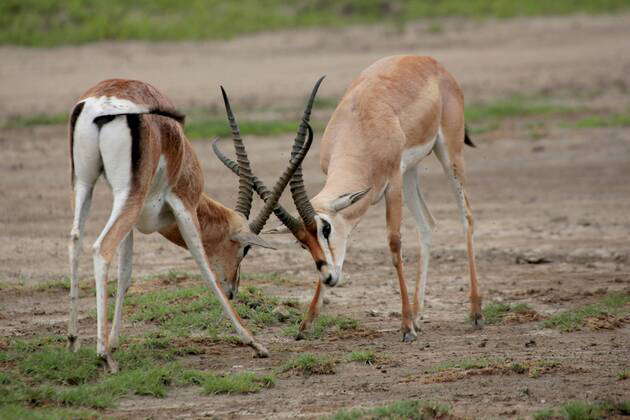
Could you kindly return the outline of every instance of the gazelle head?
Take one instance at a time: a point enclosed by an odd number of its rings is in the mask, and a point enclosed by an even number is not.
[[[232,299],[238,291],[240,280],[240,264],[251,248],[255,246],[267,248],[274,248],[258,236],[275,207],[282,193],[308,152],[313,139],[313,132],[308,122],[304,122],[307,130],[299,133],[295,140],[294,149],[298,153],[293,153],[287,167],[265,199],[265,204],[256,217],[250,220],[250,216],[254,187],[254,179],[244,145],[225,90],[221,87],[227,114],[233,135],[237,158],[237,163],[233,162],[235,172],[239,173],[239,189],[236,207],[234,211],[230,210],[224,213],[228,224],[223,224],[225,231],[216,238],[206,251],[210,263],[220,279],[221,285],[228,298]]]
[[[284,225],[280,228],[270,230],[265,233],[292,233],[303,248],[309,251],[314,261],[322,282],[328,286],[336,286],[341,278],[343,264],[349,235],[353,225],[341,212],[361,199],[369,192],[369,188],[358,191],[348,192],[328,200],[317,199],[313,204],[309,199],[304,186],[301,165],[294,172],[290,183],[290,187],[294,202],[299,214],[299,218],[294,217],[279,205],[275,204],[274,212]],[[318,80],[313,89],[305,110],[293,147],[292,156],[297,156],[303,147],[307,130],[311,139],[312,131],[308,123],[316,94],[324,76]],[[219,149],[216,141],[213,145],[214,152],[221,161],[235,173],[239,175],[239,168],[236,163],[225,156]],[[258,194],[268,203],[269,192],[258,178],[252,175],[254,187]],[[243,144],[233,127],[234,140],[238,155],[238,146]],[[229,106],[225,105],[230,115]]]

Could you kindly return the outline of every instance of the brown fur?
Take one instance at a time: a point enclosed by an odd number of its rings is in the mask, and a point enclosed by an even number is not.
[[[458,83],[443,66],[431,57],[405,55],[384,58],[369,66],[351,83],[329,121],[321,141],[320,166],[327,176],[324,188],[311,200],[316,212],[327,214],[333,219],[338,230],[348,232],[356,225],[367,210],[384,193],[387,206],[387,220],[390,248],[399,279],[403,309],[403,331],[413,331],[412,323],[419,310],[417,292],[414,298],[414,307],[410,309],[403,272],[400,244],[400,229],[402,213],[402,186],[401,159],[406,150],[432,142],[441,128],[454,174],[464,184],[464,164],[462,152],[465,139],[464,112],[464,98]],[[471,280],[471,311],[473,318],[479,319],[481,311],[472,241],[472,214],[466,198],[467,219],[471,222],[467,240]],[[330,202],[345,193],[360,191],[370,187],[367,197],[337,214],[330,209]],[[311,251],[314,257],[320,245],[301,240]],[[305,319],[314,319],[313,314],[309,313]]]

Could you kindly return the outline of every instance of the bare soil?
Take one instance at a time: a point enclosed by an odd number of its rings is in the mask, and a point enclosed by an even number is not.
[[[467,322],[467,271],[464,239],[452,195],[435,159],[429,156],[422,173],[423,190],[438,224],[434,237],[427,306],[419,340],[412,344],[400,343],[399,322],[400,300],[386,242],[383,204],[373,206],[352,236],[345,267],[345,283],[328,291],[324,313],[348,315],[361,321],[360,332],[296,343],[273,328],[259,335],[272,352],[270,359],[254,359],[249,348],[220,345],[200,357],[200,365],[219,371],[270,370],[303,350],[342,358],[349,351],[370,349],[383,358],[376,365],[339,364],[335,375],[282,376],[275,388],[249,395],[201,396],[197,388],[173,389],[165,399],[129,397],[107,415],[160,418],[216,416],[229,418],[316,417],[344,408],[380,405],[399,399],[421,398],[453,404],[453,414],[470,417],[521,417],[541,408],[574,400],[628,400],[630,381],[617,379],[617,373],[629,367],[630,323],[600,320],[579,332],[567,333],[541,328],[538,318],[592,302],[606,292],[630,290],[630,130],[622,127],[578,129],[552,123],[542,139],[532,140],[526,125],[516,122],[474,139],[479,148],[466,150],[468,187],[474,211],[480,282],[485,302],[527,303],[538,313],[474,331]],[[588,96],[590,106],[619,113],[628,108],[630,15],[607,17],[577,17],[498,21],[445,21],[442,33],[430,33],[422,23],[401,31],[381,27],[265,34],[224,42],[169,44],[119,43],[49,49],[0,48],[0,114],[64,112],[84,89],[106,77],[134,77],[152,82],[183,107],[216,103],[216,84],[229,85],[235,103],[248,101],[261,106],[290,105],[300,109],[303,97],[319,74],[328,74],[321,96],[338,97],[351,78],[377,57],[405,52],[435,55],[460,80],[469,101],[503,97],[514,92],[543,94],[568,100]],[[71,223],[66,128],[54,126],[0,130],[0,282],[31,284],[67,276],[67,237]],[[44,331],[63,333],[67,314],[66,294],[56,291],[25,293],[0,292],[0,331],[3,336],[27,336]],[[256,250],[243,264],[243,272],[289,272],[298,280],[289,284],[259,284],[270,293],[309,301],[316,270],[309,256],[286,237],[269,236],[279,251]],[[137,237],[134,253],[136,292],[141,291],[142,277],[173,269],[197,272],[188,254],[155,235]],[[438,363],[472,357],[502,358],[522,362],[553,360],[561,364],[535,378],[503,369],[437,379],[427,371]],[[255,172],[270,184],[286,163],[291,136],[247,139]],[[194,145],[203,162],[208,193],[233,206],[237,181],[211,154],[208,142],[198,141]],[[97,188],[80,267],[87,283],[92,281],[89,248],[109,214],[111,196],[102,182]],[[413,282],[417,263],[416,234],[410,215],[405,213],[403,236],[409,283]],[[304,165],[309,192],[316,193],[323,180],[315,149]],[[93,304],[93,296],[84,296],[81,334],[92,339],[97,327],[87,315]]]

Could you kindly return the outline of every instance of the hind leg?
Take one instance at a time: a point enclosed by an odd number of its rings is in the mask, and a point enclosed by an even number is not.
[[[127,235],[120,244],[118,250],[118,280],[117,291],[114,315],[111,332],[109,338],[109,345],[112,350],[117,348],[118,344],[122,319],[122,309],[125,296],[131,284],[133,248],[133,229]]]
[[[472,213],[466,192],[464,188],[464,165],[460,148],[458,153],[450,153],[444,140],[440,137],[437,141],[434,150],[437,157],[440,162],[453,190],[459,210],[461,221],[466,239],[468,260],[470,279],[470,315],[472,323],[476,327],[482,327],[483,323],[481,308],[481,303],[482,299],[479,293],[478,287],[477,272],[474,248],[473,233],[473,218]],[[463,130],[461,136],[463,140]]]
[[[422,196],[420,189],[419,177],[416,168],[411,168],[403,174],[403,189],[405,198],[405,202],[413,217],[416,225],[419,236],[420,249],[419,256],[419,269],[416,279],[412,308],[412,315],[415,327],[419,330],[419,316],[421,315],[424,305],[432,236],[432,231],[435,225],[434,220]]]

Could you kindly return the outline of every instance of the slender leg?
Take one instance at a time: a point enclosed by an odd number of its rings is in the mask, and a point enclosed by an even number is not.
[[[304,333],[310,326],[315,319],[316,319],[320,312],[323,300],[324,290],[321,283],[321,280],[318,278],[316,282],[316,288],[315,292],[308,309],[305,315],[303,320],[300,325],[296,340],[300,340],[304,338]]]
[[[95,179],[90,185],[82,182],[76,182],[74,189],[74,219],[70,235],[69,248],[70,269],[71,273],[70,298],[70,303],[68,327],[68,348],[73,351],[79,350],[80,342],[78,336],[78,309],[79,287],[78,266],[82,243],[82,237],[86,220],[89,213]]]
[[[140,209],[137,205],[128,207],[128,190],[121,191],[114,191],[114,198],[112,212],[104,229],[93,246],[93,256],[96,291],[97,315],[97,354],[106,361],[112,373],[117,372],[118,366],[111,356],[109,342],[107,333],[108,327],[107,304],[108,297],[107,290],[107,278],[113,255],[117,247],[131,231],[136,221]]]
[[[216,279],[209,266],[207,260],[201,239],[199,224],[195,210],[186,206],[176,195],[171,195],[166,199],[171,208],[176,219],[178,227],[185,241],[188,248],[200,269],[202,276],[219,300],[223,308],[225,314],[231,322],[244,344],[251,346],[256,352],[259,357],[268,357],[268,350],[254,339],[250,332],[243,326],[240,318],[229,302],[222,289],[217,283]]]
[[[114,316],[111,330],[109,338],[109,345],[112,350],[118,347],[120,331],[122,320],[122,311],[125,295],[131,284],[133,245],[133,230],[131,230],[119,245],[118,254],[118,279],[117,292]]]
[[[432,236],[432,231],[435,225],[435,221],[428,209],[420,191],[419,178],[416,168],[411,168],[403,174],[403,188],[406,204],[413,216],[419,236],[420,251],[419,254],[419,269],[417,274],[412,309],[412,315],[414,322],[415,328],[419,330],[419,316],[421,315],[424,305]]]
[[[397,179],[390,181],[390,187],[385,195],[386,203],[386,218],[388,231],[389,245],[392,258],[392,262],[396,269],[399,283],[402,305],[402,320],[403,342],[411,342],[416,340],[417,336],[413,323],[413,319],[408,297],[408,293],[406,283],[404,277],[400,229],[402,220],[402,203],[401,178],[399,175]]]
[[[474,326],[479,328],[483,326],[481,307],[482,298],[479,293],[478,288],[477,273],[474,249],[473,236],[473,218],[472,213],[464,187],[463,161],[461,156],[451,157],[442,138],[438,138],[434,150],[437,157],[441,163],[445,173],[452,187],[458,206],[466,240],[469,270],[470,276],[470,313],[471,320]]]

